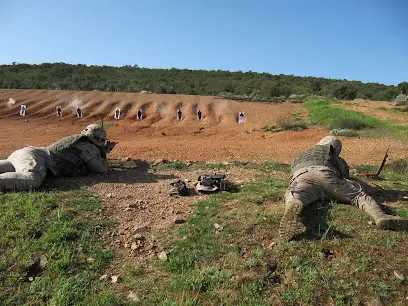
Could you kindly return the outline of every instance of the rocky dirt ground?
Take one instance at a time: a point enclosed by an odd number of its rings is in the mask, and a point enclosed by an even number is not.
[[[126,159],[110,159],[111,168],[107,175],[97,175],[75,178],[57,178],[47,179],[44,185],[49,188],[64,189],[73,189],[86,188],[94,192],[100,197],[102,204],[99,214],[99,218],[116,222],[117,226],[106,233],[106,240],[115,252],[115,260],[111,265],[113,269],[112,273],[117,273],[117,268],[129,264],[141,267],[145,267],[151,259],[162,251],[161,240],[168,232],[176,231],[178,227],[186,221],[190,214],[195,211],[194,203],[209,196],[195,191],[194,185],[200,175],[217,173],[226,175],[227,179],[237,187],[254,179],[257,171],[253,169],[248,169],[228,163],[220,164],[225,168],[215,169],[205,169],[207,164],[202,164],[204,169],[190,169],[186,171],[174,169],[156,170],[147,162],[140,160],[130,160]],[[179,180],[185,181],[190,192],[189,196],[181,196],[177,194],[175,188],[169,184]],[[166,166],[166,161],[157,161],[152,165]],[[210,162],[207,166],[213,166]]]

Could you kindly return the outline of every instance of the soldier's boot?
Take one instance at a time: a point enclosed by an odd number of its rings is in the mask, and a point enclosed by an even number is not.
[[[365,212],[369,215],[375,220],[377,228],[385,230],[393,230],[397,231],[399,230],[404,231],[408,231],[408,219],[403,218],[401,217],[389,215],[383,212],[380,206],[376,205],[370,205],[366,207],[365,208]]]
[[[287,242],[291,240],[296,233],[298,228],[297,224],[299,216],[303,206],[301,201],[293,198],[288,202],[286,203],[284,215],[281,220],[279,230],[279,234],[281,242]]]

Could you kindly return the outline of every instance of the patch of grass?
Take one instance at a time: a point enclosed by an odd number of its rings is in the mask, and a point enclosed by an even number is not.
[[[227,167],[227,165],[225,163],[219,162],[210,163],[206,162],[194,162],[192,166],[193,169],[208,170],[222,169],[226,169]]]
[[[172,170],[172,169],[185,171],[196,170],[209,170],[226,169],[227,165],[225,163],[221,162],[199,162],[201,161],[195,162],[194,162],[172,161],[168,161],[170,162],[164,162],[153,166],[152,168],[156,170]]]
[[[395,181],[389,186],[395,189],[404,189],[408,187],[408,184],[402,184],[399,188],[397,182],[408,182],[408,159],[400,159],[390,162],[392,163],[386,163],[382,171],[381,170],[380,176],[386,180],[385,183]],[[371,172],[377,172],[378,166],[367,165],[363,165],[359,167],[364,171]]]
[[[370,128],[374,126],[368,125],[371,123],[366,122],[363,118],[356,116],[354,117],[339,117],[333,120],[329,125],[329,129],[343,129],[356,130],[360,130],[366,128]]]
[[[297,131],[307,129],[307,124],[301,120],[298,116],[299,115],[291,116],[285,115],[287,116],[281,116],[277,118],[275,126],[266,126],[262,128],[266,131],[269,131],[276,132],[288,130],[293,131]]]
[[[113,123],[109,122],[103,122],[103,125],[101,126],[106,127],[110,127],[114,124]],[[99,122],[96,124],[101,124]]]
[[[189,167],[189,165],[184,162],[180,161],[170,161],[168,162],[164,162],[154,166],[152,167],[156,170],[169,170],[173,169],[180,170],[187,170]]]
[[[197,203],[197,213],[182,226],[178,235],[185,238],[168,242],[165,247],[168,252],[169,262],[158,263],[156,267],[164,280],[146,300],[146,304],[163,305],[205,305],[209,304],[242,305],[358,305],[366,297],[374,297],[385,303],[394,304],[403,303],[406,297],[400,294],[404,285],[391,279],[396,266],[405,274],[407,244],[408,239],[405,233],[382,231],[367,225],[370,218],[360,210],[352,206],[335,203],[330,205],[331,209],[325,213],[326,207],[320,205],[309,212],[307,224],[315,228],[300,235],[294,241],[284,244],[272,244],[278,241],[277,230],[284,209],[281,199],[288,181],[278,179],[276,171],[289,171],[289,166],[271,161],[263,164],[247,164],[243,167],[261,170],[255,181],[244,185],[240,193],[211,195],[208,199]],[[395,209],[398,215],[408,216],[407,206]],[[215,229],[214,222],[224,227],[220,232]],[[385,188],[390,182],[378,181]],[[137,277],[135,282],[140,283],[141,278]],[[391,166],[387,171],[394,173]],[[395,166],[401,168],[401,162]]]
[[[30,192],[8,193],[0,195],[0,206],[2,210],[0,217],[0,250],[0,300],[6,305],[37,305],[45,303],[51,305],[119,305],[120,298],[100,282],[99,278],[104,267],[113,255],[112,251],[104,248],[98,240],[106,225],[103,221],[81,218],[81,215],[93,212],[99,207],[99,200],[89,192],[82,190],[76,192]],[[46,259],[46,266],[39,266],[39,258]]]
[[[368,137],[379,137],[392,136],[406,138],[408,134],[408,127],[395,125],[394,120],[381,120],[375,117],[368,116],[361,112],[346,110],[342,107],[328,100],[309,100],[304,105],[309,112],[309,120],[313,123],[317,123],[330,129],[336,128],[345,129],[351,129],[360,130],[359,136]]]
[[[397,107],[392,108],[378,107],[377,109],[382,111],[395,113],[408,112],[408,107],[399,108]]]
[[[381,125],[381,121],[376,118],[369,117],[360,112],[345,110],[344,108],[337,106],[333,106],[334,103],[327,100],[308,100],[304,105],[309,112],[309,120],[316,123],[326,126],[329,128],[348,128],[353,129],[354,126],[360,129],[368,127],[370,128]]]

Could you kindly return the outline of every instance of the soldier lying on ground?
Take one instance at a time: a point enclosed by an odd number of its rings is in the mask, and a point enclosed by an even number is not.
[[[14,152],[5,160],[0,160],[0,191],[5,190],[14,190],[18,191],[35,189],[41,186],[47,174],[58,176],[73,176],[84,175],[90,173],[106,173],[108,170],[108,164],[106,154],[112,150],[116,143],[112,142],[106,141],[106,132],[104,128],[96,124],[90,124],[79,134],[73,135],[65,137],[54,143],[46,147],[35,147],[31,146],[25,147]]]
[[[346,162],[339,155],[341,151],[342,147],[340,140],[333,136],[325,136],[314,148],[303,153],[296,157],[291,166],[291,173],[290,184],[285,195],[285,212],[280,224],[279,233],[281,241],[290,241],[296,233],[298,216],[303,208],[318,200],[334,200],[356,206],[374,219],[377,227],[381,229],[400,230],[408,230],[408,219],[398,217],[389,215],[383,212],[379,204],[370,196],[363,191],[362,187],[358,182],[349,179],[349,169]]]

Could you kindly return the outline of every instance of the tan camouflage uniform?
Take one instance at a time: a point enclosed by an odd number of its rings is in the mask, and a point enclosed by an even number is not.
[[[39,148],[30,146],[18,150],[14,152],[5,160],[0,160],[0,190],[27,190],[39,188],[45,178],[48,165],[49,165],[50,152],[45,148]]]
[[[378,203],[370,196],[363,191],[362,186],[356,181],[349,180],[348,165],[342,158],[338,157],[341,151],[341,143],[335,136],[327,136],[320,141],[315,148],[304,153],[298,156],[292,164],[292,170],[290,184],[285,195],[285,213],[281,221],[279,231],[280,237],[282,241],[288,241],[292,239],[296,232],[297,228],[297,222],[300,211],[311,203],[321,199],[332,200],[354,205],[366,213],[375,220],[377,227],[382,229],[403,230],[408,229],[408,220],[398,217],[388,215],[384,213]]]
[[[18,191],[35,189],[41,186],[47,174],[47,168],[53,175],[70,176],[82,175],[90,173],[106,173],[108,170],[108,164],[104,147],[106,132],[97,125],[89,125],[81,134],[68,136],[45,148],[39,147],[25,147],[14,152],[5,160],[0,160],[0,191],[5,190],[13,190]],[[96,139],[92,133],[96,130],[101,133],[100,137]]]

